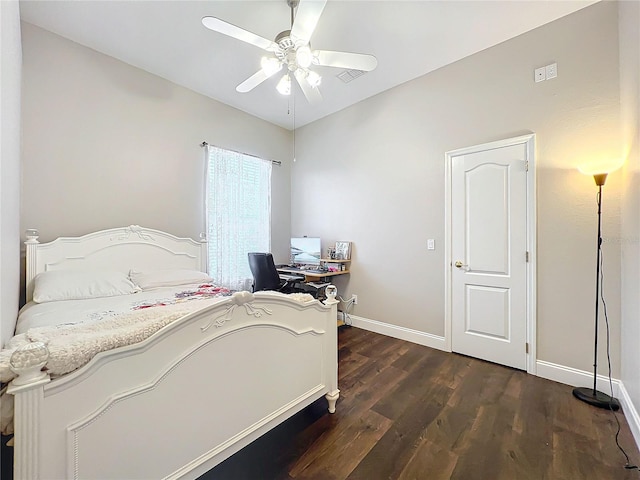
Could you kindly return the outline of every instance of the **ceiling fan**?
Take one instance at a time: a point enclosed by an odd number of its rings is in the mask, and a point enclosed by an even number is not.
[[[318,87],[321,82],[321,76],[309,67],[313,65],[370,71],[377,67],[377,59],[373,55],[323,50],[310,50],[310,39],[326,4],[326,0],[285,0],[291,11],[291,29],[279,33],[272,41],[212,16],[205,16],[202,20],[203,25],[210,29],[256,46],[272,54],[262,57],[260,70],[236,87],[237,92],[247,93],[285,67],[286,71],[275,88],[282,94],[288,96],[291,92],[291,73],[295,77],[307,100],[313,104],[323,100]]]

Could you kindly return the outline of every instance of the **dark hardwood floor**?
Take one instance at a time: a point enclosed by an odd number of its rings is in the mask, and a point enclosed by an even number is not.
[[[339,332],[339,384],[341,395],[334,415],[329,415],[323,398],[263,436],[203,476],[201,480],[289,480],[296,479],[335,480],[342,479],[455,480],[640,480],[640,471],[624,469],[625,458],[615,445],[616,422],[611,412],[592,407],[573,398],[571,387],[528,375],[523,372],[455,354],[447,353],[354,328],[341,328]],[[637,466],[640,457],[624,416],[617,414],[621,425],[620,442]],[[2,478],[10,478],[11,449],[3,448]]]
[[[612,412],[592,407],[573,398],[571,387],[542,379],[519,371],[459,355],[439,351],[354,328],[342,328],[339,332],[339,371],[341,395],[335,415],[327,414],[325,400],[319,400],[201,477],[207,480],[382,479],[539,480],[617,480],[640,479],[638,470],[624,470],[625,458],[615,445],[616,422]],[[622,427],[619,439],[634,464],[640,463],[640,457],[623,414],[617,414]]]

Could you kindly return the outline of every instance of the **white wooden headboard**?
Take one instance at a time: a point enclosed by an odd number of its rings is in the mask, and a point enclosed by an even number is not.
[[[168,268],[180,268],[197,270],[207,272],[207,248],[205,240],[197,241],[187,238],[180,238],[162,231],[144,228],[137,225],[99,231],[78,237],[61,237],[49,243],[38,243],[38,233],[34,230],[27,230],[26,253],[26,300],[31,302],[33,294],[33,280],[38,273],[54,270],[115,270],[127,273],[132,269],[140,271]]]

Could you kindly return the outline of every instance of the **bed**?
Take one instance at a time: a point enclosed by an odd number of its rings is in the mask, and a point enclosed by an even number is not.
[[[164,324],[142,341],[98,353],[82,367],[54,378],[41,363],[43,351],[55,348],[35,341],[21,347],[12,361],[19,375],[9,384],[8,393],[15,398],[14,478],[25,479],[73,478],[80,479],[196,478],[249,443],[324,395],[333,414],[338,396],[336,310],[335,293],[330,293],[325,302],[271,292],[218,292],[202,306]],[[83,272],[103,269],[142,272],[162,268],[206,271],[206,242],[176,237],[167,233],[134,225],[41,244],[35,231],[27,232],[26,293],[28,302],[34,295],[34,279],[42,272]],[[180,312],[181,306],[160,306]]]

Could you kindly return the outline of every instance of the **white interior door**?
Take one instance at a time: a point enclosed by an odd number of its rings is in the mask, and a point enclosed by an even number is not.
[[[521,143],[451,157],[451,345],[453,351],[520,369],[526,370],[527,306],[527,145]]]

